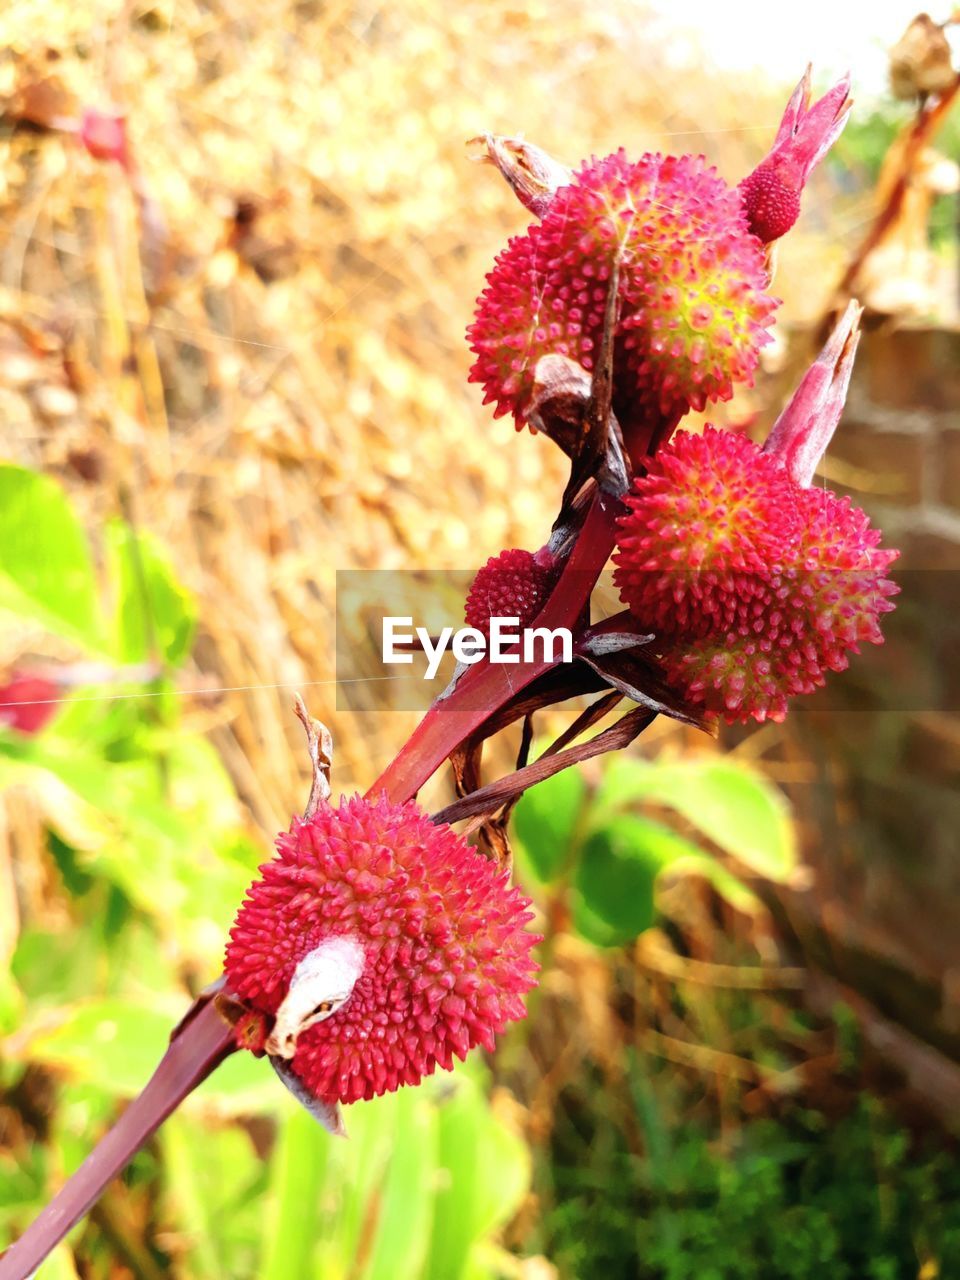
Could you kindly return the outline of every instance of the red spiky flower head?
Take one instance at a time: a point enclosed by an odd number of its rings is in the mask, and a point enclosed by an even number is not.
[[[558,354],[591,371],[600,345],[611,272],[617,263],[619,315],[614,359],[613,404],[631,454],[642,454],[635,435],[663,437],[690,407],[702,409],[708,401],[729,399],[737,382],[751,382],[775,303],[765,292],[766,272],[762,248],[748,230],[739,197],[701,157],[645,155],[633,163],[623,151],[585,165],[568,185],[556,191],[540,222],[512,240],[495,262],[468,333],[476,359],[469,378],[481,384],[497,415],[512,412],[519,427],[527,420],[540,359]]]
[[[789,697],[822,687],[827,672],[844,670],[861,642],[883,643],[878,622],[898,588],[884,576],[898,552],[879,549],[880,535],[862,511],[828,490],[806,487],[838,421],[855,349],[859,309],[853,305],[774,428],[765,451],[746,438],[709,428],[701,436],[681,432],[651,460],[646,476],[636,479],[620,527],[615,574],[621,597],[640,622],[658,635],[655,644],[669,680],[689,697],[730,721],[784,719]]]
[[[231,930],[225,965],[229,987],[253,1012],[275,1020],[265,1048],[293,1078],[294,1086],[329,1106],[369,1098],[418,1081],[439,1066],[448,1069],[477,1044],[492,1049],[495,1035],[510,1021],[524,1017],[522,995],[534,985],[531,947],[538,939],[526,931],[529,900],[509,884],[504,872],[448,827],[434,824],[413,802],[401,805],[353,797],[334,807],[323,803],[311,819],[297,820],[277,839],[278,856],[260,869]],[[248,1019],[238,1025],[240,1045],[257,1046]]]
[[[802,191],[810,174],[843,130],[850,111],[850,79],[847,75],[811,108],[811,69],[809,65],[787,104],[772,150],[762,163],[740,183],[739,188],[750,229],[763,243],[774,242],[790,230],[799,217]]]
[[[508,549],[489,559],[478,572],[470,588],[465,605],[465,620],[467,625],[487,634],[491,618],[517,618],[522,628],[537,616],[545,602],[555,575],[554,557],[546,547],[535,553],[520,549]]]

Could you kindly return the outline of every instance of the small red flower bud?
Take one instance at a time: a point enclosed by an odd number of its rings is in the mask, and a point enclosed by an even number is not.
[[[42,676],[14,673],[11,679],[0,688],[0,726],[5,725],[25,735],[38,734],[54,717],[60,705],[60,687],[54,682]]]
[[[618,265],[620,310],[614,361],[613,403],[629,450],[636,452],[633,435],[669,432],[688,408],[702,409],[708,401],[729,399],[737,382],[751,383],[760,347],[770,340],[766,330],[776,304],[765,292],[766,269],[760,245],[747,231],[738,193],[728,187],[701,157],[644,156],[632,163],[623,151],[584,166],[571,183],[556,192],[541,221],[511,241],[488,276],[469,335],[476,358],[469,377],[484,386],[485,402],[495,402],[497,416],[512,411],[519,428],[527,419],[539,360],[550,354],[566,357],[592,371],[600,345],[612,268]]]
[[[764,243],[770,243],[780,238],[790,230],[799,218],[801,207],[801,195],[799,189],[789,184],[773,164],[766,162],[741,182],[740,188],[751,231]]]
[[[329,1104],[372,1098],[445,1068],[479,1044],[489,1049],[509,1021],[524,1017],[523,994],[535,986],[531,948],[538,939],[526,931],[529,902],[496,864],[480,855],[449,827],[435,824],[413,802],[401,805],[353,797],[336,807],[321,805],[310,820],[296,820],[277,840],[278,857],[262,866],[231,929],[225,965],[230,990],[252,1010],[277,1020],[266,1046],[312,1097]]]
[[[115,161],[125,168],[129,167],[130,159],[125,116],[115,113],[108,113],[89,108],[84,110],[79,127],[79,138],[89,154],[95,159],[103,161]]]
[[[739,189],[750,229],[763,243],[773,242],[790,230],[799,216],[803,188],[810,174],[842,131],[850,110],[850,79],[847,75],[811,108],[810,105],[810,66],[789,100],[771,152],[758,167],[740,183]]]
[[[240,1016],[234,1027],[234,1037],[238,1047],[246,1049],[256,1056],[263,1056],[268,1035],[268,1030],[265,1016],[261,1013],[254,1011],[247,1011]]]
[[[491,617],[518,618],[521,629],[529,624],[541,610],[549,593],[554,578],[554,560],[550,552],[545,548],[535,554],[522,549],[509,549],[490,559],[478,572],[468,594],[465,607],[465,620],[467,625],[488,634]]]

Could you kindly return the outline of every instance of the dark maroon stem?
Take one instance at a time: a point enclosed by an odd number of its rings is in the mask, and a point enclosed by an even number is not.
[[[235,1049],[232,1031],[211,1000],[201,1005],[195,1014],[176,1033],[150,1081],[88,1157],[15,1244],[0,1259],[0,1280],[26,1280],[97,1200],[111,1180],[121,1172],[132,1157],[181,1102]]]
[[[556,751],[551,748],[535,761],[496,781],[469,793],[432,816],[436,823],[454,823],[469,817],[492,814],[503,805],[518,797],[526,789],[576,764],[600,754],[626,746],[656,718],[656,712],[643,708],[636,708],[611,727],[588,741],[564,750]]]
[[[474,731],[532,681],[558,663],[543,658],[515,665],[494,665],[485,661],[467,669],[450,695],[433,704],[393,761],[366,792],[372,798],[384,792],[391,801],[402,802],[412,798],[449,756]],[[594,586],[614,546],[619,503],[612,497],[598,490],[573,549],[549,600],[531,626],[554,629],[561,627],[576,628]]]

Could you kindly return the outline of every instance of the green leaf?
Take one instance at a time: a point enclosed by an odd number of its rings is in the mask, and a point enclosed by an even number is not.
[[[621,945],[633,936],[624,937],[621,933],[590,908],[582,894],[576,893],[573,895],[572,916],[572,924],[574,929],[581,937],[599,947],[612,947]]]
[[[530,1154],[524,1143],[492,1114],[490,1104],[476,1082],[459,1070],[438,1107],[438,1163],[444,1177],[438,1182],[429,1259],[423,1280],[456,1280],[472,1270],[471,1259],[493,1231],[516,1213],[530,1183]]]
[[[204,1126],[198,1134],[198,1122],[179,1113],[171,1117],[160,1132],[166,1177],[166,1205],[188,1250],[188,1260],[184,1259],[183,1274],[200,1277],[259,1276],[256,1263],[262,1226],[265,1183],[264,1170],[247,1133],[237,1126]]]
[[[24,999],[12,972],[5,965],[0,970],[0,1036],[8,1036],[14,1029],[18,1027],[23,1016]]]
[[[20,1023],[23,1014],[24,1002],[23,994],[10,971],[3,967],[0,971],[0,1035],[6,1036],[14,1030]]]
[[[481,1175],[476,1156],[482,1137],[483,1116],[476,1106],[471,1084],[458,1082],[454,1093],[440,1105],[438,1112],[438,1164],[442,1174],[436,1197],[434,1226],[426,1275],[427,1280],[457,1280],[465,1265],[474,1236],[474,1202],[477,1178]]]
[[[601,945],[614,945],[631,940],[653,923],[655,917],[654,886],[659,871],[672,862],[699,852],[695,846],[660,824],[628,814],[616,814],[590,833],[582,848],[574,881],[579,903],[575,903],[574,919],[577,929],[590,940]]]
[[[577,769],[570,768],[538,783],[523,795],[515,808],[513,818],[515,832],[527,855],[533,871],[542,882],[550,881],[560,873],[568,861],[572,841],[586,793],[584,780]]]
[[[324,1182],[330,1136],[301,1106],[286,1109],[272,1158],[270,1188],[270,1207],[266,1227],[263,1260],[259,1274],[262,1280],[286,1280],[290,1277],[307,1277],[312,1273],[311,1261],[316,1248],[318,1229],[318,1206]]]
[[[0,790],[21,786],[31,791],[46,823],[68,844],[75,849],[97,849],[110,835],[111,825],[107,817],[91,804],[60,776],[55,763],[52,768],[47,768],[45,752],[49,745],[48,738],[41,747],[39,742],[29,743],[28,748],[37,759],[19,759],[5,753],[0,754]],[[78,758],[78,767],[86,763]]]
[[[99,941],[87,931],[78,934],[44,930],[28,926],[20,933],[11,962],[11,975],[20,985],[32,1014],[41,1008],[60,1007],[92,995],[91,987],[100,964]]]
[[[75,1264],[73,1252],[66,1243],[60,1243],[34,1274],[37,1280],[77,1280],[78,1274]]]
[[[531,1159],[529,1150],[521,1136],[492,1115],[489,1100],[476,1088],[474,1092],[478,1105],[482,1104],[485,1114],[483,1137],[477,1152],[480,1174],[476,1189],[473,1223],[478,1238],[474,1243],[474,1250],[482,1240],[506,1224],[519,1209],[529,1189],[531,1174]]]
[[[189,654],[196,623],[196,609],[191,597],[178,582],[167,560],[154,540],[144,533],[135,534],[129,526],[117,519],[106,527],[106,540],[112,580],[117,594],[116,612],[113,621],[114,646],[117,658],[122,662],[135,663],[152,657],[154,648],[169,665],[178,665]]]
[[[788,880],[797,863],[795,832],[789,808],[784,796],[763,774],[733,759],[699,758],[660,764],[618,758],[609,765],[597,796],[597,807],[611,806],[619,809],[643,801],[669,806],[684,817],[715,844],[761,874],[775,880]]]
[[[197,1138],[195,1132],[188,1130],[181,1117],[173,1115],[161,1130],[161,1137],[167,1185],[166,1196],[173,1211],[196,1274],[207,1276],[223,1274],[222,1259],[215,1243],[215,1224],[210,1216],[208,1200],[199,1186],[194,1154]]]
[[[39,1142],[23,1144],[14,1143],[10,1148],[4,1150],[0,1163],[0,1249],[4,1249],[25,1230],[29,1223],[43,1207],[50,1164],[48,1148]]]
[[[151,1007],[132,1000],[108,999],[90,1001],[70,1008],[51,1026],[51,1019],[45,1015],[42,1026],[27,1032],[18,1044],[23,1057],[64,1069],[83,1079],[98,1081],[117,1094],[129,1096],[139,1091],[157,1066],[167,1046],[170,1031],[178,1016],[176,1010]]]
[[[31,1011],[62,1007],[83,999],[114,997],[148,1002],[175,989],[175,965],[147,921],[138,917],[118,930],[110,928],[107,911],[97,911],[84,929],[74,932],[26,927],[21,933],[11,963],[12,973],[19,983]],[[99,902],[116,892],[108,886],[100,886]]]
[[[16,466],[0,464],[0,607],[21,617],[36,621],[55,633],[75,641],[95,652],[104,652],[103,628],[98,608],[96,579],[85,534],[61,488],[52,479]]]
[[[107,1082],[100,1080],[88,1080],[60,1073],[57,1084],[57,1109],[52,1115],[47,1147],[51,1170],[57,1171],[59,1177],[49,1188],[50,1195],[56,1190],[60,1182],[78,1169],[117,1117],[117,1097]]]
[[[162,757],[167,775],[170,802],[178,811],[191,813],[194,823],[212,831],[222,833],[228,828],[235,828],[240,818],[240,807],[229,775],[218,753],[209,741],[200,734],[189,734],[182,731],[171,733],[158,733],[156,740],[143,743],[146,753],[154,752]],[[256,860],[262,861],[263,849]]]
[[[221,1116],[236,1116],[279,1111],[285,1100],[285,1090],[266,1060],[244,1051],[231,1056],[206,1080],[194,1092],[186,1105],[188,1111],[195,1104],[207,1112],[213,1110]]]
[[[418,1090],[404,1089],[397,1092],[396,1125],[391,1157],[381,1189],[381,1208],[376,1235],[363,1280],[399,1280],[405,1276],[413,1280],[421,1275],[429,1244],[433,1215],[433,1193],[436,1169],[436,1110]]]
[[[712,884],[714,888],[732,907],[748,916],[760,916],[765,914],[767,909],[760,898],[740,879],[715,858],[704,852],[690,857],[679,860],[671,866],[671,873],[681,877],[690,874],[700,874]]]
[[[133,903],[159,920],[165,930],[174,935],[185,952],[204,964],[215,963],[222,951],[223,935],[263,853],[238,831],[239,808],[223,766],[212,747],[199,736],[160,733],[143,737],[141,757],[113,762],[77,750],[75,743],[52,737],[31,743],[29,761],[0,756],[0,785],[27,784],[39,798],[47,823],[77,852],[77,869],[110,881]]]
[[[382,1209],[382,1187],[394,1145],[398,1094],[389,1094],[359,1106],[346,1108],[345,1120],[349,1137],[347,1142],[336,1143],[330,1152],[331,1164],[327,1187],[328,1213],[324,1219],[315,1275],[332,1280],[356,1276],[356,1255],[367,1250],[369,1239],[377,1227]],[[405,1280],[401,1272],[397,1280]]]

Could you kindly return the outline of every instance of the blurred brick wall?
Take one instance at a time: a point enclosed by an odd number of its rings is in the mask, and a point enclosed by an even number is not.
[[[912,329],[867,332],[862,340],[846,415],[831,447],[831,459],[841,466],[837,481],[843,481],[842,468],[847,466],[863,474],[849,477],[849,488],[904,551],[900,569],[960,569],[960,331]]]
[[[802,781],[788,787],[801,819],[807,857],[815,868],[820,919],[830,931],[929,979],[942,1004],[929,1010],[931,1028],[960,1025],[957,996],[960,973],[960,331],[874,329],[863,336],[846,413],[825,461],[826,484],[865,507],[884,533],[884,542],[903,551],[894,573],[903,587],[896,612],[885,623],[886,644],[852,659],[850,671],[787,721],[786,758],[803,762]]]

